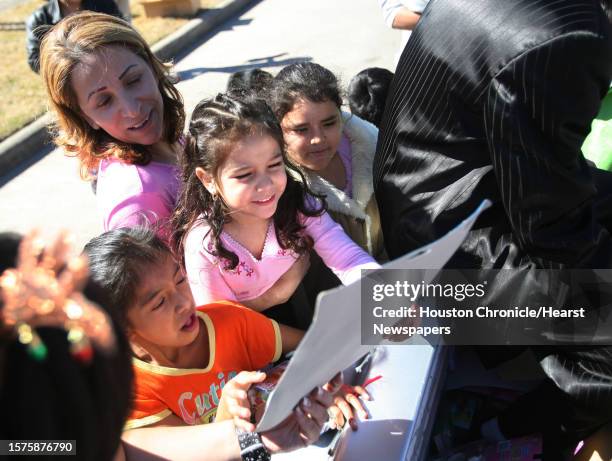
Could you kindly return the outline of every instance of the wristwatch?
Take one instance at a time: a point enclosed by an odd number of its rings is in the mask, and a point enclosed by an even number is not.
[[[263,444],[258,433],[254,432],[246,432],[236,428],[236,432],[240,448],[241,457],[243,461],[271,461],[271,456],[270,454]]]

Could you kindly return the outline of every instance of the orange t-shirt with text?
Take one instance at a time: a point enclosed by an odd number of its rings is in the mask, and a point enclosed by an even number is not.
[[[173,413],[179,417],[187,424],[210,423],[214,418],[224,384],[241,371],[257,370],[278,359],[281,354],[281,338],[277,322],[245,307],[231,302],[224,301],[198,307],[197,314],[202,326],[208,329],[210,356],[208,366],[203,369],[181,369],[153,365],[134,358],[135,387],[132,405],[132,411],[125,426],[126,430],[149,425],[162,420]]]

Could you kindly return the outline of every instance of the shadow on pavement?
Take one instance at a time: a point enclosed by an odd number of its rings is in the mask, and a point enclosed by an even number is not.
[[[286,53],[283,53],[266,57],[250,59],[246,63],[233,66],[217,67],[204,67],[196,68],[180,71],[177,74],[182,82],[194,78],[207,72],[230,73],[258,68],[275,67],[283,67],[287,65],[295,63],[312,61],[312,57],[308,56],[280,59],[277,59],[288,54]]]
[[[216,27],[206,34],[201,37],[189,46],[184,49],[174,57],[174,62],[178,62],[214,36],[220,32],[236,30],[236,28],[250,25],[253,19],[249,18],[243,18],[241,17],[251,10],[263,0],[250,0],[252,1],[239,11],[233,19],[229,19]],[[11,1],[9,0],[0,0],[0,2],[5,1]]]
[[[224,31],[231,31],[241,26],[246,26],[250,25],[253,19],[247,19],[239,18],[237,19],[233,19],[226,22],[222,25],[216,28],[215,31],[216,33]]]
[[[1,188],[13,179],[22,173],[26,170],[31,166],[36,163],[50,153],[55,149],[55,145],[51,144],[46,144],[38,153],[30,157],[26,160],[20,163],[13,167],[8,171],[0,176],[0,188]]]

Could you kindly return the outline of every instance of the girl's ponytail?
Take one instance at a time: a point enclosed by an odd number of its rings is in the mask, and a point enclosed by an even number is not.
[[[184,240],[189,230],[198,220],[200,214],[206,215],[206,211],[210,206],[210,201],[208,192],[203,186],[197,177],[196,172],[196,168],[198,165],[198,152],[197,137],[190,132],[186,135],[184,152],[179,158],[179,164],[182,187],[172,219],[172,227],[173,231],[171,241],[171,246],[174,253],[181,266],[184,267]]]

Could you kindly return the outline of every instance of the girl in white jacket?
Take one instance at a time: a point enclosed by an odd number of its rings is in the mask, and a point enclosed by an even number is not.
[[[347,234],[377,260],[385,260],[385,255],[378,209],[373,192],[372,165],[377,143],[378,130],[374,125],[341,110],[342,100],[337,78],[331,71],[317,64],[308,62],[289,65],[282,69],[272,82],[269,92],[269,100],[282,128],[289,157],[304,169],[310,186],[314,191],[326,197],[329,213],[344,229]]]

